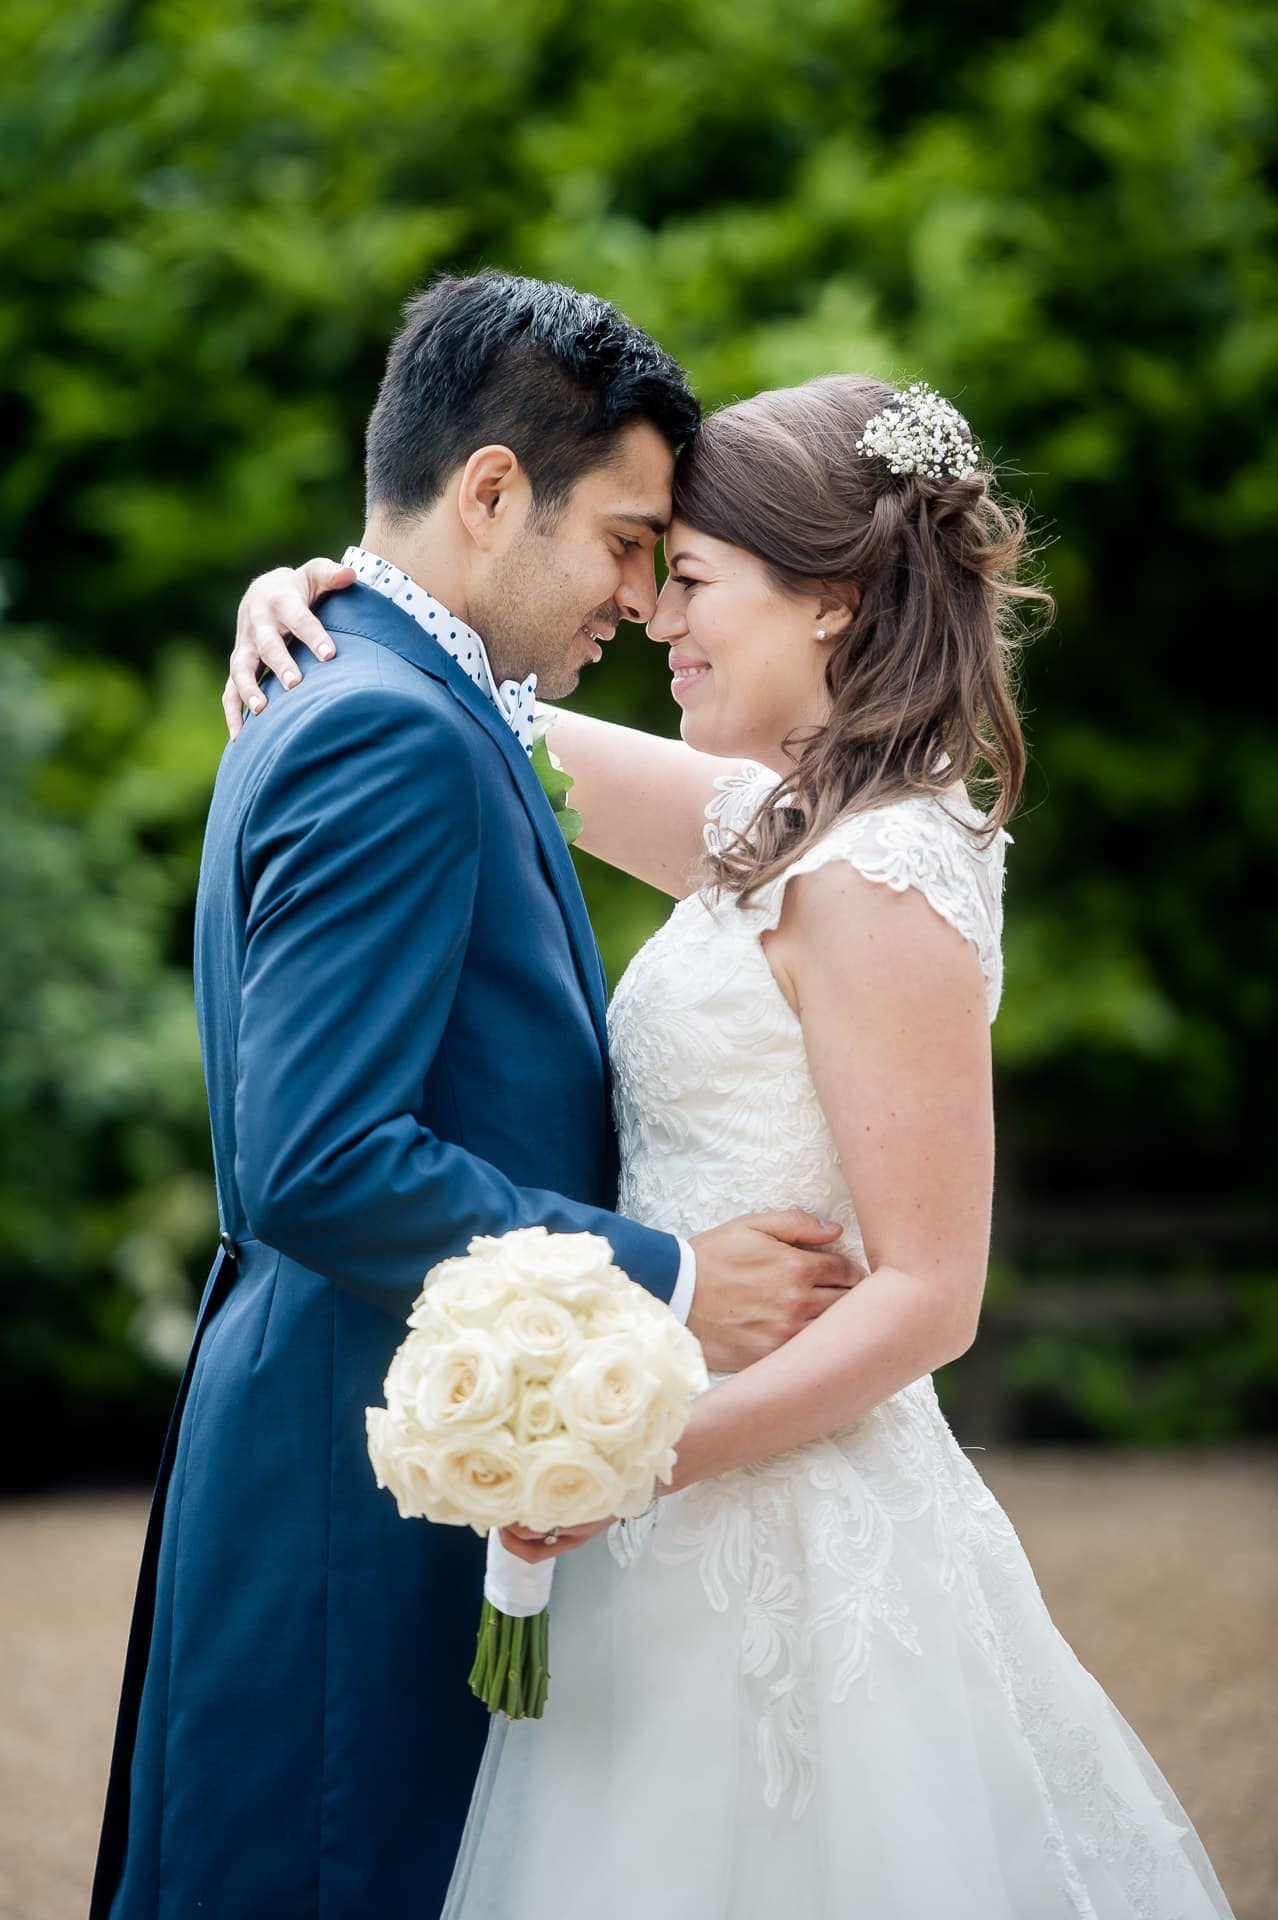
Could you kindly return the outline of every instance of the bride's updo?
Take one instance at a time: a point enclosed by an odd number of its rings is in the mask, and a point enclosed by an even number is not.
[[[712,880],[739,894],[767,883],[843,815],[916,794],[939,794],[974,775],[991,835],[1011,816],[1019,794],[1027,757],[1011,686],[1019,615],[1030,602],[1047,618],[1051,597],[1024,576],[1027,531],[1021,507],[995,498],[991,469],[981,460],[962,417],[928,390],[901,391],[869,377],[831,376],[739,401],[710,415],[678,462],[673,514],[694,529],[755,554],[783,592],[824,595],[852,609],[851,624],[831,644],[825,674],[831,709],[827,723],[785,743],[797,763],[748,829],[710,858]]]

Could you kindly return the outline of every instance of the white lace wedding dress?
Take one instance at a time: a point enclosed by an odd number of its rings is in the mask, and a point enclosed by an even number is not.
[[[1013,1528],[954,1438],[924,1377],[841,1433],[663,1499],[646,1538],[619,1526],[558,1561],[552,1605],[550,1696],[543,1721],[494,1721],[443,1920],[1129,1920],[1198,1920],[1231,1912],[1203,1850],[1150,1756],[1054,1628]],[[847,1245],[860,1247],[852,1204],[808,1070],[800,1026],[774,981],[758,936],[778,922],[786,879],[838,859],[897,891],[914,886],[978,951],[992,1017],[999,999],[1003,836],[984,849],[939,802],[917,796],[843,822],[745,909],[698,894],[683,900],[623,976],[610,1011],[626,1215],[686,1236],[746,1212],[797,1206],[843,1223]],[[745,824],[776,778],[762,767],[721,781],[707,835]]]

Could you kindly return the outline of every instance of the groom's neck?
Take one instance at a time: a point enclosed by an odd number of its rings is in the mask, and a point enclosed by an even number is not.
[[[468,587],[460,556],[451,548],[446,529],[437,523],[435,512],[413,521],[393,521],[375,512],[369,517],[360,540],[361,547],[401,569],[459,619],[471,625]]]

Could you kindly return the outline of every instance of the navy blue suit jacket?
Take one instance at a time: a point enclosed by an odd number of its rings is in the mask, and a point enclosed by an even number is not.
[[[678,1242],[615,1216],[616,1148],[610,1113],[603,973],[570,857],[527,757],[497,709],[406,613],[359,585],[323,603],[338,658],[322,668],[302,654],[303,685],[272,700],[223,757],[209,818],[196,916],[197,997],[224,1243],[207,1286],[161,1469],[135,1612],[94,1896],[93,1920],[360,1920],[383,1911],[429,1920],[441,1905],[488,1722],[466,1686],[481,1595],[483,1544],[468,1531],[403,1520],[372,1478],[363,1429],[425,1270],[481,1234],[533,1224],[605,1234],[631,1277],[668,1300],[678,1272]]]

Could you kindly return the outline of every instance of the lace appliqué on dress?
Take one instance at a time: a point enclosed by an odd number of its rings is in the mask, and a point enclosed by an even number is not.
[[[744,762],[742,766],[717,777],[714,782],[714,796],[705,808],[706,824],[703,836],[708,852],[717,854],[734,835],[744,833],[760,808],[766,804],[778,785],[778,777],[774,771],[755,762]]]
[[[829,1711],[860,1690],[872,1701],[885,1664],[950,1658],[936,1635],[958,1635],[990,1678],[1040,1805],[1046,1851],[1062,1908],[1086,1920],[1095,1910],[1079,1868],[1100,1861],[1142,1918],[1177,1911],[1157,1900],[1182,1884],[1175,1826],[1142,1824],[1106,1772],[1082,1672],[1054,1630],[1011,1524],[953,1439],[928,1378],[914,1383],[845,1431],[662,1500],[658,1525],[611,1529],[609,1547],[641,1579],[644,1559],[693,1569],[707,1607],[736,1621],[738,1673],[752,1721],[763,1802],[800,1820],[813,1799]],[[624,973],[608,1016],[623,1170],[619,1210],[644,1223],[688,1236],[743,1213],[798,1206],[840,1222],[845,1249],[864,1252],[853,1204],[809,1071],[800,1023],[773,978],[759,935],[779,922],[787,880],[837,859],[898,892],[913,886],[976,950],[992,1019],[1002,990],[1001,902],[1006,834],[983,840],[981,818],[959,789],[942,800],[918,795],[845,819],[746,906],[704,890],[681,901]],[[708,847],[745,828],[778,782],[770,770],[750,763],[720,777],[706,817]]]
[[[869,880],[901,893],[912,887],[975,948],[984,975],[991,1021],[997,1012],[1002,988],[1001,925],[1005,849],[1011,837],[1002,829],[989,840],[983,837],[984,818],[959,788],[943,798],[920,794],[846,817],[756,895],[743,911],[761,916],[756,932],[778,926],[787,884],[793,877],[844,860]],[[751,764],[716,779],[716,795],[707,808],[706,845],[716,852],[731,834],[744,832],[778,781],[772,770]]]

